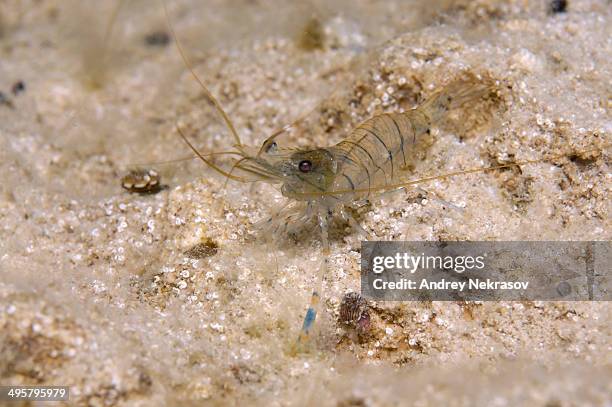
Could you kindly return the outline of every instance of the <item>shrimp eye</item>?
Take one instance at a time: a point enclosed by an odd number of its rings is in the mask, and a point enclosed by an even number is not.
[[[272,142],[267,146],[265,148],[265,152],[268,153],[272,153],[276,151],[278,146],[276,142]]]
[[[303,160],[299,162],[298,166],[299,170],[303,173],[307,173],[311,171],[312,169],[312,162],[308,160]]]

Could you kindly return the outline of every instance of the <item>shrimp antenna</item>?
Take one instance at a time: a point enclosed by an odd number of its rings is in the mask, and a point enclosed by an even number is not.
[[[169,14],[165,0],[161,0],[164,10],[168,26],[176,45],[180,55],[184,63],[192,75],[199,84],[207,97],[213,104],[218,113],[221,115],[227,127],[233,135],[237,148],[242,151],[242,144],[239,136],[232,122],[217,100],[208,89],[196,73],[187,57],[172,25],[170,19]]]
[[[318,102],[308,110],[292,122],[279,128],[266,138],[258,152],[256,158],[260,157],[261,154],[267,150],[277,137],[295,127],[302,122],[323,105],[323,103],[336,95],[340,88],[340,85],[337,85],[322,100]],[[342,64],[326,71],[319,76],[324,77],[330,76],[344,67],[349,66],[353,67],[362,65],[367,59],[367,55],[369,55],[374,51],[369,51],[362,55],[354,57],[346,64]]]
[[[211,168],[219,173],[224,176],[233,180],[241,182],[247,182],[247,180],[241,177],[236,176],[228,173],[210,161],[205,158],[205,156],[200,153],[193,145],[184,134],[181,129],[177,123],[175,126],[180,136],[183,140],[189,147],[197,156],[201,160]]]
[[[277,137],[298,125],[311,115],[316,110],[321,107],[324,101],[318,101],[315,105],[289,124],[283,126],[275,131],[269,136],[266,139],[263,143],[256,157],[259,157],[274,141]],[[338,91],[339,87],[337,85],[327,96],[324,100],[326,100],[334,96],[337,91]]]
[[[102,59],[103,63],[107,55],[107,47],[111,37],[112,31],[114,27],[120,11],[124,4],[130,1],[128,0],[119,0],[116,6],[112,11],[112,13],[105,29],[103,40],[104,47],[102,52],[103,54]]]
[[[532,160],[527,160],[511,163],[487,167],[482,167],[448,173],[440,175],[421,178],[416,180],[392,184],[385,185],[378,187],[341,190],[325,191],[309,193],[295,194],[299,196],[309,197],[332,195],[338,195],[354,193],[368,193],[378,191],[386,191],[398,189],[405,187],[461,175],[492,171],[506,168],[519,167],[525,165],[540,163],[546,160],[552,160],[567,157],[569,154],[560,154],[551,156],[547,158],[543,158]],[[587,153],[597,151],[601,151],[612,146],[612,144],[607,144],[601,148],[597,148],[581,151],[581,153]]]

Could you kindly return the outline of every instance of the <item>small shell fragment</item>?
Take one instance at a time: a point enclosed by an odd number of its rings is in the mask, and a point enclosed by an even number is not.
[[[122,187],[132,193],[151,194],[159,192],[161,189],[160,175],[154,170],[133,170],[123,177],[121,181]]]
[[[359,333],[366,333],[370,326],[369,306],[367,300],[358,293],[356,292],[350,292],[345,294],[340,304],[339,317],[338,322],[351,328],[355,328]]]

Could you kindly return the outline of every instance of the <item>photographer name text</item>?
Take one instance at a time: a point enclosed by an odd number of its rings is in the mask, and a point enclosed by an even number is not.
[[[529,287],[529,282],[523,281],[496,281],[489,279],[469,279],[466,281],[450,281],[446,280],[434,281],[430,281],[424,278],[419,282],[404,278],[397,281],[385,281],[381,278],[372,280],[372,287],[376,290],[438,290],[455,291],[474,290],[525,290]]]

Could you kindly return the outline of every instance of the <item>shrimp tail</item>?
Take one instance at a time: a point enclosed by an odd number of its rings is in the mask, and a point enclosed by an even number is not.
[[[460,108],[466,104],[494,95],[495,91],[494,84],[489,80],[472,78],[468,79],[461,79],[451,83],[441,90],[435,93],[430,97],[417,109],[423,113],[433,122],[444,119],[445,116],[449,111]]]

